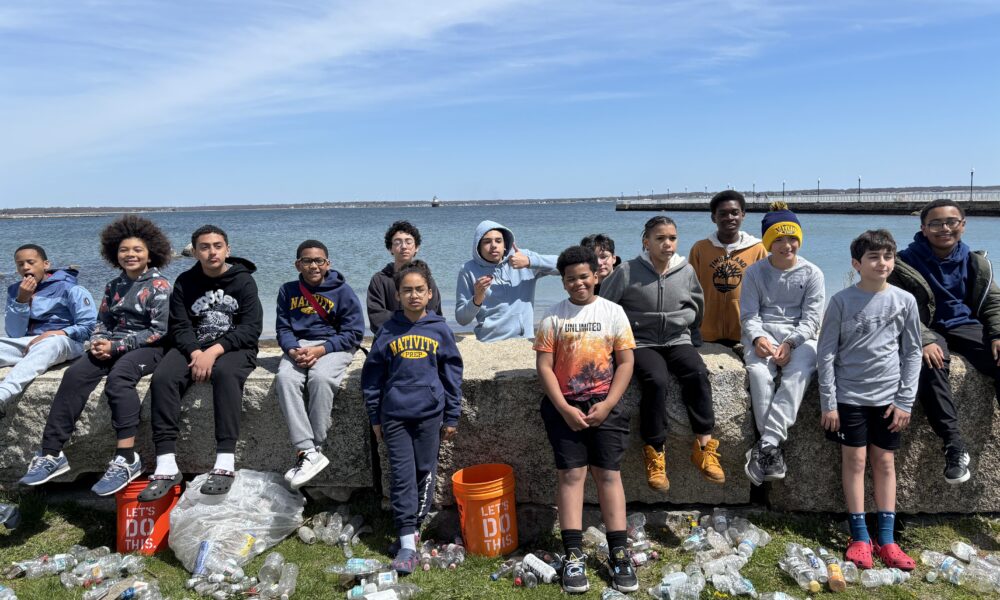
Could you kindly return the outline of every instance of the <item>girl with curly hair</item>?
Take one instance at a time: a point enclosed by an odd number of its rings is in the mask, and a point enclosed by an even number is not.
[[[153,372],[165,353],[161,343],[166,335],[171,284],[158,270],[169,262],[171,255],[169,240],[153,222],[135,215],[125,215],[106,226],[100,236],[102,257],[109,263],[122,269],[121,274],[107,284],[88,353],[68,368],[54,398],[43,434],[41,451],[32,461],[20,483],[33,486],[42,484],[71,469],[62,447],[67,443],[91,393],[103,377],[107,378],[104,388],[111,410],[118,448],[104,475],[92,489],[99,496],[109,496],[122,489],[142,472],[141,459],[134,450],[135,436],[139,422],[140,400],[135,386],[142,377]]]

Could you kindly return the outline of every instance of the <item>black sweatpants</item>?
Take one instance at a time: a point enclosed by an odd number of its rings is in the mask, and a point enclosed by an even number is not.
[[[217,453],[233,453],[239,437],[244,382],[256,366],[256,350],[233,350],[222,355],[214,363],[210,377],[213,391],[214,421]],[[172,348],[166,354],[154,374],[151,383],[151,422],[156,455],[174,453],[179,430],[179,423],[182,397],[193,382],[188,360],[182,352]]]
[[[384,420],[381,426],[383,439],[386,445],[390,468],[390,500],[396,529],[400,537],[415,532],[427,514],[433,500],[443,414],[432,418],[417,420]]]
[[[918,390],[918,396],[931,427],[946,445],[964,446],[958,424],[958,414],[949,379],[950,359],[951,351],[960,354],[979,371],[986,375],[993,377],[998,403],[1000,403],[1000,369],[992,355],[991,340],[986,339],[981,323],[975,323],[956,327],[949,330],[941,329],[935,331],[937,342],[944,354],[944,367],[940,369],[929,368],[924,362],[921,369]]]
[[[91,393],[103,377],[107,377],[104,390],[111,410],[113,424],[118,441],[135,436],[140,420],[140,401],[136,388],[137,382],[144,376],[153,372],[164,355],[164,349],[159,347],[142,347],[108,360],[99,360],[88,352],[72,364],[65,372],[52,403],[42,437],[42,449],[46,454],[57,455],[68,441]]]
[[[714,413],[711,388],[706,367],[698,351],[689,344],[670,346],[646,347],[634,349],[634,376],[640,384],[641,393],[640,408],[640,433],[644,443],[661,449],[667,437],[666,391],[670,374],[677,377],[681,387],[681,399],[685,406],[693,432],[697,435],[710,434],[714,427]]]

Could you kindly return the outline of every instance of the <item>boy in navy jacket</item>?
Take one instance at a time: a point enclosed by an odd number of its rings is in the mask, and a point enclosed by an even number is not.
[[[394,275],[398,298],[402,307],[380,330],[362,370],[362,391],[370,421],[377,439],[385,442],[391,470],[390,500],[401,546],[391,566],[401,574],[411,573],[418,563],[415,534],[433,499],[438,452],[441,438],[448,439],[455,434],[461,410],[461,387],[463,363],[452,332],[441,315],[426,310],[432,296],[430,271],[422,261],[416,260],[402,267]]]
[[[364,320],[358,298],[339,272],[330,268],[327,247],[319,241],[310,239],[301,243],[297,250],[296,267],[300,274],[299,279],[284,284],[278,292],[276,330],[279,344],[284,353],[279,366],[276,383],[277,398],[288,425],[291,442],[297,452],[296,464],[284,475],[292,488],[297,489],[312,479],[330,463],[321,450],[332,421],[331,413],[335,396],[363,336]],[[308,403],[304,397],[308,390]]]
[[[51,271],[45,250],[34,244],[25,244],[15,251],[15,264],[22,281],[9,286],[6,306],[5,321],[6,337],[0,337],[0,367],[13,367],[0,384],[0,419],[4,416],[6,407],[13,398],[21,393],[24,387],[52,366],[82,356],[84,342],[88,340],[97,322],[97,309],[90,293],[76,282],[77,271],[72,269]]]

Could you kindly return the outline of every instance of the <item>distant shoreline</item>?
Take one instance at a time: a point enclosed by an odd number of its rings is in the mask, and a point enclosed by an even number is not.
[[[58,218],[71,217],[105,217],[128,213],[155,214],[159,213],[288,210],[298,210],[376,208],[432,208],[432,200],[422,201],[368,201],[256,204],[238,204],[203,206],[151,207],[34,207],[0,209],[0,219]],[[651,194],[640,197],[623,195],[573,198],[473,200],[437,200],[438,208],[479,206],[599,203],[613,203],[634,197],[646,201],[705,201],[711,194],[700,192],[683,192],[685,193]],[[970,190],[967,186],[928,186],[924,187],[865,188],[864,193],[962,192]],[[743,191],[749,201],[752,196],[776,198],[782,193],[762,190],[757,192]],[[786,190],[789,201],[796,196],[808,197],[818,190]],[[823,194],[841,194],[848,196],[856,194],[856,189],[824,189]],[[974,186],[976,192],[1000,190],[1000,186]]]

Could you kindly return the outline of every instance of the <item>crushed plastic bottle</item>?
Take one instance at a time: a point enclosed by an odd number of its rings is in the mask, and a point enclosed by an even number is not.
[[[978,552],[976,548],[962,541],[956,541],[951,544],[950,549],[954,556],[966,562],[972,562],[974,558],[978,558]]]
[[[751,581],[736,572],[723,573],[712,575],[712,583],[715,588],[720,591],[732,595],[747,595],[756,598],[758,595]]]
[[[317,543],[317,536],[314,530],[308,526],[304,525],[297,530],[297,534],[300,540],[304,543],[310,545]]]
[[[869,588],[884,586],[899,585],[909,580],[910,574],[895,568],[889,568],[887,569],[872,569],[863,571],[861,577],[861,582],[864,587]]]
[[[659,600],[671,600],[677,589],[688,582],[688,575],[682,571],[675,571],[664,575],[659,583],[647,590],[650,595]]]
[[[768,592],[761,595],[759,600],[800,600],[797,598],[789,594],[782,592]]]
[[[684,551],[691,552],[704,549],[707,547],[707,530],[698,525],[692,528],[689,536],[683,540],[681,546]]]
[[[821,587],[812,568],[800,556],[794,555],[790,555],[778,560],[779,567],[787,574],[794,579],[801,589],[814,594],[820,591]]]
[[[407,583],[400,583],[395,586],[382,590],[367,594],[363,598],[366,600],[409,600],[421,592],[420,588],[413,584]]]
[[[722,574],[728,571],[732,571],[737,572],[745,566],[747,562],[746,558],[737,554],[732,554],[715,560],[704,563],[702,566],[703,571],[706,577],[712,577],[717,574]]]
[[[18,599],[14,591],[10,588],[1,584],[0,585],[0,600],[18,600]]]
[[[606,535],[596,527],[590,525],[583,533],[583,543],[585,547],[596,547],[602,544],[606,544],[607,542]]]
[[[326,572],[340,575],[345,574],[356,576],[364,576],[373,574],[388,567],[389,566],[375,559],[355,558],[351,558],[343,564],[329,566],[325,570]]]
[[[760,535],[759,530],[753,529],[749,529],[744,532],[738,534],[739,543],[737,547],[737,552],[749,560],[758,546],[760,541]]]
[[[601,600],[627,600],[630,598],[623,593],[610,587],[608,587],[602,592],[601,596]]]

